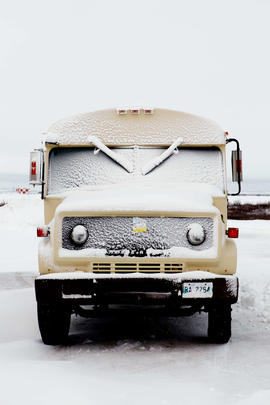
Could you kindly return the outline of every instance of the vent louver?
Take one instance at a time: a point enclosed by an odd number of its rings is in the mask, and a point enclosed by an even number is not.
[[[95,273],[132,273],[136,272],[145,273],[179,273],[183,271],[183,264],[177,263],[135,263],[131,262],[121,263],[106,263],[92,263],[92,271]]]

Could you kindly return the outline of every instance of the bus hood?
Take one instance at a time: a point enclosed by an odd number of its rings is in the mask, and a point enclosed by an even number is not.
[[[93,212],[118,214],[122,212],[143,213],[155,212],[159,214],[173,212],[182,213],[210,213],[214,214],[218,212],[217,208],[213,206],[213,197],[225,196],[220,190],[210,184],[196,183],[162,184],[162,183],[147,185],[122,183],[116,185],[101,187],[78,189],[69,193],[58,207],[56,213],[59,214],[64,212],[83,213]]]

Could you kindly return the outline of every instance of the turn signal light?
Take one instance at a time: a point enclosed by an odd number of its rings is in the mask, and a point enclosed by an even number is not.
[[[44,226],[42,227],[38,227],[37,230],[37,237],[47,237],[49,235],[50,231],[48,226]]]
[[[227,234],[229,238],[238,238],[239,236],[239,229],[237,228],[228,228]]]

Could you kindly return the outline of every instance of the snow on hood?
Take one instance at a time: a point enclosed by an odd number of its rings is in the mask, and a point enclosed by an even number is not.
[[[211,185],[195,183],[189,184],[185,183],[173,184],[159,184],[154,185],[131,184],[124,183],[105,187],[83,189],[81,188],[68,194],[61,204],[57,208],[57,213],[68,211],[102,211],[106,212],[117,211],[131,211],[182,212],[215,213],[219,211],[213,206],[213,196],[219,196],[223,195],[220,190]]]

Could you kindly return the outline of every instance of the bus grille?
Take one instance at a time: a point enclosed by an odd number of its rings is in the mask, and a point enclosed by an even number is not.
[[[95,273],[181,273],[183,270],[183,264],[177,263],[134,263],[130,262],[122,263],[114,263],[94,262],[91,266],[91,270]]]

